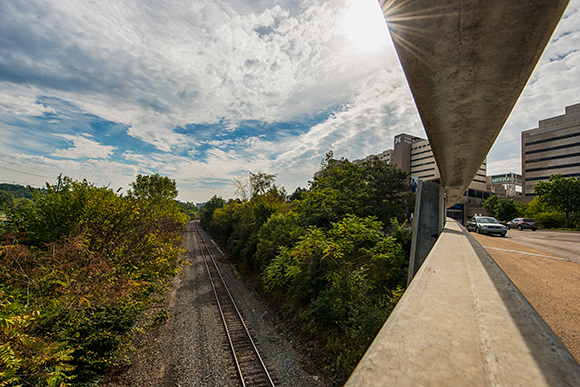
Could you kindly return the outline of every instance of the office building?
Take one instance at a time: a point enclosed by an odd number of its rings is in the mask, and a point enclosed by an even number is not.
[[[382,152],[382,153],[375,155],[370,155],[362,159],[358,159],[351,161],[355,164],[360,164],[369,160],[373,157],[377,157],[382,161],[386,162],[387,163],[393,163],[393,159],[394,151],[391,149],[387,150]]]
[[[512,173],[506,173],[497,175],[487,176],[487,184],[488,190],[492,194],[494,194],[501,198],[512,198],[517,197],[522,195],[522,176],[518,174]]]
[[[418,137],[403,133],[394,137],[394,149],[387,150],[378,155],[371,155],[363,159],[353,161],[353,163],[361,163],[374,156],[378,156],[383,161],[395,164],[400,168],[409,172],[411,178],[415,178],[419,180],[435,180],[440,178],[440,173],[428,140]],[[455,205],[447,210],[447,216],[451,217],[459,221],[464,224],[466,218],[478,213],[485,213],[481,206],[481,202],[489,198],[491,195],[487,188],[487,177],[486,160],[485,160],[471,183],[459,203]]]
[[[440,173],[435,161],[435,159],[428,140],[406,134],[396,135],[394,140],[393,163],[397,164],[400,168],[409,172],[411,177],[415,177],[421,180],[434,180],[440,178]],[[475,191],[482,192],[486,191],[486,161],[484,161],[469,187],[470,190]],[[479,195],[483,199],[483,194]]]
[[[564,177],[580,177],[580,104],[566,107],[564,115],[554,117],[539,121],[538,128],[523,131],[521,139],[522,153],[522,166],[523,194],[527,197],[536,196],[533,187],[540,181],[547,181],[552,174],[560,174]]]
[[[440,173],[428,140],[415,136],[403,133],[394,137],[394,149],[387,150],[377,155],[371,155],[361,159],[352,161],[355,163],[360,163],[366,161],[371,157],[376,156],[385,162],[395,164],[400,168],[409,172],[410,177],[420,180],[435,180],[440,178]],[[487,186],[486,177],[486,161],[484,161],[471,184],[466,192],[466,196],[476,197],[482,199]]]

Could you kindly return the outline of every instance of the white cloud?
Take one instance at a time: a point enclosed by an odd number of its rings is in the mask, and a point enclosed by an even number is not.
[[[0,93],[0,115],[4,115],[8,114],[21,117],[20,118],[31,116],[40,116],[44,114],[56,114],[55,110],[49,107],[44,106],[37,101],[36,95],[37,91],[33,94],[29,88],[14,87],[13,88],[9,88]]]
[[[337,157],[358,158],[393,147],[393,136],[402,132],[425,136],[416,109],[376,0],[288,1],[171,0],[166,2],[127,0],[88,2],[80,0],[12,0],[0,6],[0,127],[6,154],[16,155],[25,164],[3,168],[5,179],[19,175],[8,170],[30,171],[24,165],[43,169],[32,174],[49,177],[57,170],[76,178],[127,186],[137,173],[163,173],[185,187],[180,197],[201,202],[212,196],[208,193],[233,194],[229,181],[258,170],[279,174],[279,182],[290,190],[310,179],[327,151],[332,149]],[[564,113],[565,106],[580,102],[580,51],[580,0],[573,1],[488,158],[490,170],[513,171],[518,168],[520,131],[536,127],[539,120]],[[265,122],[276,131],[276,122],[303,122],[329,114],[329,118],[304,129],[302,134],[281,131],[274,136],[244,131],[243,121]],[[45,133],[33,117],[65,121],[67,128],[60,137],[73,145],[67,149],[56,149],[53,133]],[[113,136],[101,144],[97,125],[87,129],[96,120],[110,120],[132,137]],[[71,104],[79,113],[66,115],[66,109],[37,102],[41,96]],[[86,121],[74,123],[83,114]]]
[[[521,170],[521,157],[517,156],[518,157],[505,158],[501,160],[492,160],[487,162],[487,176],[493,175],[514,172],[519,174]]]
[[[257,13],[237,14],[229,3],[203,0],[148,3],[134,0],[90,3],[73,0],[65,0],[57,2],[33,2],[12,11],[19,16],[18,21],[23,28],[29,28],[29,39],[42,42],[49,36],[59,36],[45,44],[19,49],[18,56],[33,58],[23,66],[21,61],[14,61],[20,76],[28,76],[41,88],[50,88],[53,95],[73,101],[85,111],[115,122],[121,122],[131,127],[130,134],[167,152],[178,141],[168,128],[194,123],[214,123],[224,117],[235,122],[251,119],[269,122],[288,119],[298,114],[308,114],[348,100],[352,88],[369,68],[376,69],[379,64],[369,55],[349,55],[346,48],[362,42],[361,37],[349,37],[347,33],[355,31],[351,21],[362,18],[352,3],[346,13],[341,1],[325,2],[312,1],[300,12],[292,13],[276,4]],[[377,41],[384,45],[389,40],[387,30],[383,25],[383,37]],[[375,16],[374,29],[361,36],[367,39],[373,31],[377,31]],[[372,0],[364,0],[364,4],[370,3],[377,7]]]
[[[332,150],[337,158],[344,157],[351,160],[382,152],[393,147],[393,138],[396,134],[405,133],[425,136],[420,120],[401,69],[395,67],[376,72],[373,77],[361,82],[358,86],[358,92],[350,102],[324,122],[317,125],[308,132],[289,142],[286,152],[279,156],[276,161],[281,168],[292,169],[300,165],[304,167],[306,162],[311,171],[316,171],[326,152]]]
[[[200,141],[200,144],[206,144],[218,148],[227,148],[231,147],[242,148],[247,151],[264,150],[268,149],[273,150],[271,144],[270,144],[262,139],[263,135],[261,136],[252,136],[245,138],[218,140]]]
[[[73,147],[65,149],[59,149],[52,153],[52,156],[70,159],[84,159],[82,158],[97,159],[108,158],[117,148],[113,146],[109,146],[103,145],[96,141],[91,139],[92,135],[84,134],[74,136],[72,135],[59,134],[55,136],[63,138],[69,142],[73,142]]]
[[[566,106],[580,103],[580,1],[572,0],[543,54],[530,79],[488,156],[488,162],[496,167],[492,169],[498,173],[510,172],[521,173],[521,131],[538,128],[538,121],[563,114]]]

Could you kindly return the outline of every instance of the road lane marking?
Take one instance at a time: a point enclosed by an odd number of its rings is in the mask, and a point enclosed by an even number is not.
[[[569,263],[569,260],[562,258],[544,255],[537,254],[519,251],[504,249],[492,247],[482,246],[486,249],[492,249],[497,250],[522,254],[535,256],[548,258],[558,260],[564,261],[568,261]]]

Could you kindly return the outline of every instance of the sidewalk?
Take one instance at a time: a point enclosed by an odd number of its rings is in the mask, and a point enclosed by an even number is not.
[[[510,242],[502,238],[486,236],[474,233],[472,234],[514,283],[579,362],[580,360],[580,265],[572,262],[565,261],[544,252]]]

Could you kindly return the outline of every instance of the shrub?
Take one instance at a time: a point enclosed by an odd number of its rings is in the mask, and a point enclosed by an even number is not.
[[[63,177],[55,186],[47,185],[47,192],[34,194],[31,206],[9,213],[9,231],[0,238],[0,289],[4,297],[0,314],[0,335],[14,337],[0,346],[0,370],[11,384],[48,385],[63,385],[72,379],[76,384],[92,382],[125,349],[143,312],[165,288],[166,279],[178,273],[181,251],[178,247],[186,218],[171,197],[160,199],[158,190],[153,197],[121,196],[106,187],[99,188],[85,181],[80,182]]]

